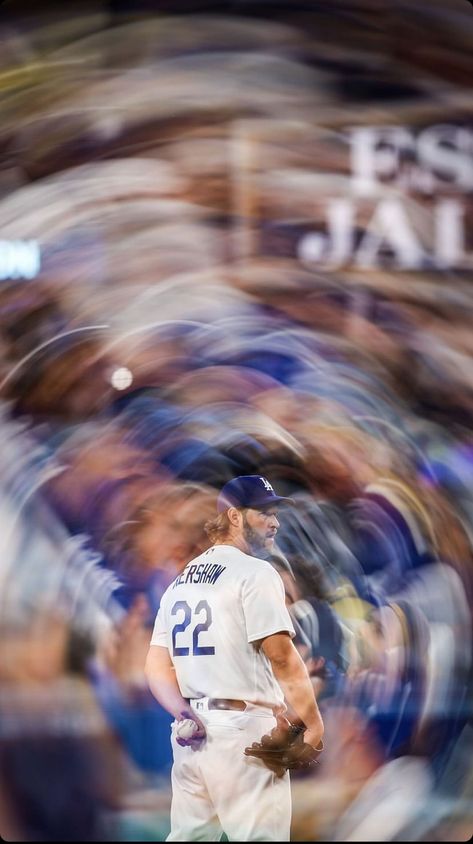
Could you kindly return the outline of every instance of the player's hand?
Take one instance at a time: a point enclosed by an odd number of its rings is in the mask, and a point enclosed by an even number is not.
[[[192,720],[196,725],[196,729],[191,737],[185,738],[178,736],[176,738],[176,742],[181,746],[192,746],[194,749],[198,747],[206,737],[206,731],[205,726],[192,709],[182,710],[176,718],[176,722],[178,723],[185,720]]]
[[[309,742],[305,740],[303,727],[292,724],[285,716],[278,714],[276,725],[269,734],[263,735],[259,742],[254,742],[250,747],[246,747],[244,752],[246,756],[254,757],[261,760],[276,776],[281,777],[289,770],[303,770],[310,769],[318,762],[318,758],[323,749],[323,743],[320,738],[320,732],[311,732],[307,731]]]

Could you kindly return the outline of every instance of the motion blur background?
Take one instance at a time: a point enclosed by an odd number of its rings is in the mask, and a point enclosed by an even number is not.
[[[187,2],[149,0],[69,3],[7,1],[0,4],[0,581],[0,834],[7,840],[163,840],[169,829],[170,717],[150,698],[142,667],[161,593],[191,557],[207,546],[202,524],[214,511],[217,489],[234,474],[261,473],[298,503],[283,519],[272,561],[283,576],[300,648],[317,689],[326,725],[326,750],[314,775],[293,777],[293,840],[469,840],[473,831],[471,636],[473,492],[472,273],[473,103],[471,96],[473,9],[468,0],[374,0]]]

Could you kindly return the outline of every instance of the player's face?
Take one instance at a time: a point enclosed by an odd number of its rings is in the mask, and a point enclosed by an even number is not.
[[[276,509],[259,510],[249,509],[243,512],[243,532],[244,538],[251,550],[255,555],[264,550],[271,551],[274,544],[274,538],[277,532],[279,525]]]

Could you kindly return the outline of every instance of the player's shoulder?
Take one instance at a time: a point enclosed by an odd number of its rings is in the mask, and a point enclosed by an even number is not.
[[[237,579],[245,578],[252,575],[256,572],[263,573],[269,573],[269,576],[276,574],[275,570],[271,564],[262,558],[251,555],[232,545],[219,544],[213,546],[203,553],[197,560],[197,562],[212,560],[228,567],[228,573]]]
[[[263,558],[241,552],[242,558],[242,568],[244,568],[245,572],[255,578],[273,578],[274,576],[279,577],[278,573],[271,563]]]
[[[243,564],[247,564],[252,558],[250,557],[234,545],[227,545],[222,543],[214,545],[205,551],[197,560],[213,560],[223,562],[227,562],[231,565],[240,566]]]

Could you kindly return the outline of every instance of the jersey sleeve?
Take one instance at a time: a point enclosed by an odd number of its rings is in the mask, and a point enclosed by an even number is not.
[[[272,634],[283,631],[287,632],[294,638],[295,632],[291,619],[285,603],[285,595],[283,583],[280,576],[270,564],[266,564],[257,568],[244,582],[242,592],[242,601],[247,633],[247,639],[249,643],[253,642]]]
[[[167,635],[164,624],[163,620],[163,616],[162,603],[156,617],[153,631],[150,644],[160,646],[167,647]]]

